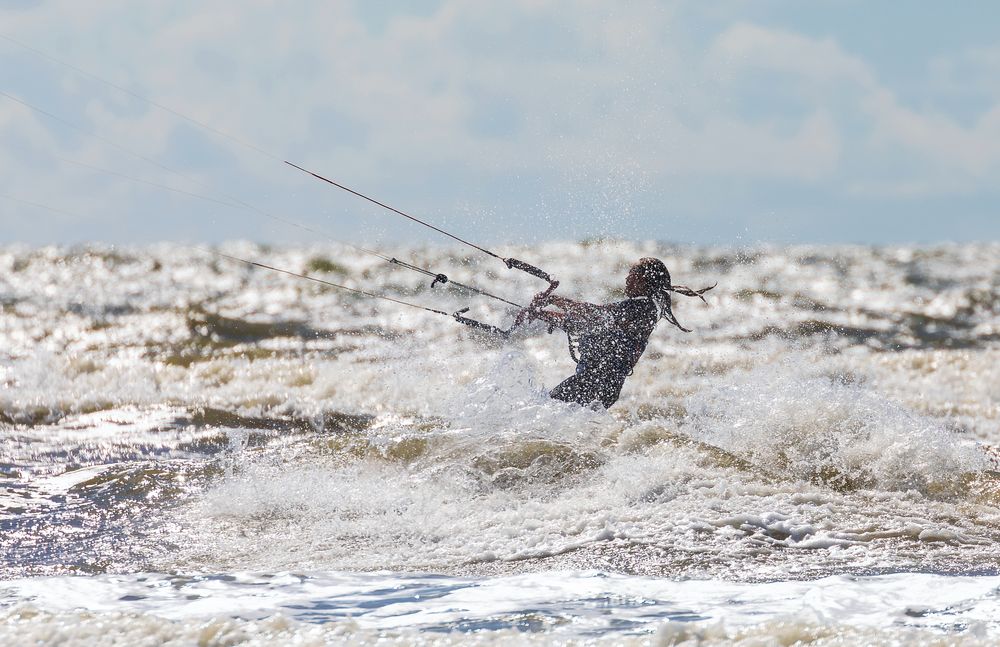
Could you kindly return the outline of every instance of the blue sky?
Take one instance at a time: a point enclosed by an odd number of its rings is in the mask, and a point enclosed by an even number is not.
[[[268,151],[308,167],[481,243],[615,236],[701,244],[806,243],[894,243],[1000,240],[1000,4],[980,2],[743,1],[610,3],[585,0],[277,2],[265,1],[0,0],[0,33]],[[441,240],[430,233],[107,85],[0,38],[0,90],[75,125],[77,129],[0,95],[0,243],[211,241],[240,238],[271,242],[315,240],[317,236],[262,215],[261,211],[351,242]],[[255,209],[219,205],[235,199]]]

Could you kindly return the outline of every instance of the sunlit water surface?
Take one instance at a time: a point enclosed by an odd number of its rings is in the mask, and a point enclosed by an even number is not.
[[[661,324],[617,405],[608,412],[550,401],[545,392],[573,371],[564,336],[533,327],[503,345],[440,315],[338,291],[180,246],[0,249],[0,644],[239,643],[634,644],[796,642],[815,644],[993,644],[1000,639],[1000,482],[995,445],[1000,444],[1000,245],[900,247],[692,248],[649,243],[550,243],[505,251],[543,266],[563,282],[559,293],[600,303],[618,299],[628,264],[647,254],[665,259],[677,283],[700,287],[719,281],[707,304],[676,296],[675,312],[692,334]],[[267,249],[235,242],[221,251],[450,312],[469,305],[469,316],[506,326],[513,314],[499,303],[440,286],[355,251],[327,246]],[[545,284],[454,248],[397,249],[399,256],[523,304]]]

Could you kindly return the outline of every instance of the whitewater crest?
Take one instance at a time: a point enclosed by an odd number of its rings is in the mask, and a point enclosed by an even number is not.
[[[415,585],[427,601],[443,591],[518,590],[504,578],[539,577],[529,583],[546,590],[620,577],[638,587],[702,581],[707,589],[772,584],[795,587],[834,578],[845,599],[884,577],[900,577],[900,591],[926,576],[973,584],[999,572],[1000,494],[996,446],[1000,444],[1000,249],[994,244],[919,248],[808,247],[737,250],[607,241],[553,243],[515,250],[520,258],[542,258],[567,295],[604,303],[619,298],[625,269],[640,256],[657,256],[688,285],[720,283],[705,305],[689,299],[675,304],[677,317],[696,332],[658,328],[611,411],[552,401],[546,392],[574,371],[563,336],[529,328],[507,344],[485,344],[481,334],[435,314],[369,300],[177,246],[0,248],[0,570],[4,580],[2,630],[50,636],[69,621],[185,640],[203,630],[217,642],[282,636],[334,641],[337,631],[363,642],[380,630],[348,618],[329,626],[297,614],[252,616],[212,606],[244,586],[290,609],[314,586],[383,591],[367,602],[390,605],[395,586]],[[376,263],[350,249],[321,246],[274,248],[230,242],[224,252],[397,296],[506,327],[513,313]],[[746,643],[784,631],[823,644],[826,618],[789,619],[761,602],[761,616],[744,627],[718,626],[713,619],[731,612],[726,602],[691,591],[692,609],[659,601],[647,619],[616,626],[594,620],[596,639],[631,641],[630,630],[668,644],[715,639]],[[421,639],[449,641],[448,632],[486,628],[484,641],[590,635],[572,619],[600,608],[639,614],[645,603],[624,584],[587,597],[559,593],[552,613],[537,615],[537,598],[502,615],[493,596],[466,616],[428,622]],[[414,247],[399,253],[518,302],[540,287],[530,275],[489,272],[450,248]],[[851,629],[860,641],[931,640],[916,600],[911,611],[885,611],[883,618],[905,619],[897,631]],[[164,592],[158,603],[110,610],[92,602],[106,595],[155,597],[148,587]],[[33,586],[63,590],[79,585],[78,607],[62,608]],[[956,642],[997,636],[987,618],[980,634],[934,626]],[[206,599],[204,613],[184,615],[187,593]],[[842,630],[850,614],[824,607]],[[406,579],[430,573],[443,581],[415,584]]]
[[[682,428],[690,436],[729,450],[768,470],[791,477],[824,483],[838,489],[916,490],[924,494],[939,492],[993,466],[988,453],[976,441],[946,428],[942,423],[904,408],[866,386],[837,375],[810,375],[801,357],[734,376],[701,391],[687,400],[688,417]]]

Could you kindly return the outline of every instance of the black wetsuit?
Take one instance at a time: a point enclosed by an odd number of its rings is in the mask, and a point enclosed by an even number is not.
[[[650,298],[640,297],[626,300],[609,305],[599,321],[578,322],[568,321],[567,330],[572,340],[575,335],[578,360],[576,373],[555,387],[549,394],[553,398],[586,405],[596,401],[608,408],[616,402],[626,379],[644,351],[649,337],[659,318],[659,310]]]

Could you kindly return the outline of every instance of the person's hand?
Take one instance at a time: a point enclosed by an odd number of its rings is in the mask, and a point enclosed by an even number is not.
[[[551,303],[552,289],[547,289],[535,295],[527,309],[529,311],[538,311]]]
[[[551,302],[551,294],[554,288],[550,287],[534,296],[528,307],[521,310],[515,317],[514,326],[519,326],[527,321],[529,322],[539,318],[535,315]]]

